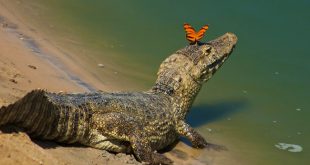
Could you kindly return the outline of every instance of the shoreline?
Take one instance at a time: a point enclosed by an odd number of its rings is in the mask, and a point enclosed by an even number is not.
[[[51,65],[51,66],[59,71],[59,74],[63,75],[63,76],[68,78],[68,80],[73,82],[78,86],[85,90],[86,91],[95,91],[94,87],[93,87],[79,78],[77,75],[69,71],[69,69],[54,55],[48,54],[51,52],[48,52],[44,51],[39,45],[41,45],[34,39],[20,31],[17,25],[11,22],[1,15],[0,16],[0,23],[7,33],[13,37],[20,39],[25,48],[30,50],[31,51],[33,55],[35,55],[41,59],[43,63],[43,60]]]
[[[35,29],[29,29],[9,12],[0,2],[0,107],[16,101],[30,91],[39,88],[55,92],[90,92],[104,87],[94,78],[90,79],[91,75],[87,75],[87,71],[82,71],[78,66],[74,66],[68,57],[64,56],[61,51],[46,42],[35,33]],[[13,129],[8,132],[4,131],[6,127],[0,129],[0,156],[1,154],[0,164],[8,164],[6,165],[21,164],[29,165],[36,164],[74,164],[81,165],[88,161],[91,164],[101,164],[103,163],[115,165],[120,164],[139,164],[132,155],[120,154],[111,154],[105,151],[100,150],[78,145],[64,145],[49,141],[31,139],[28,135],[22,132],[17,132]],[[61,59],[59,56],[63,56]]]
[[[73,59],[59,48],[53,45],[48,39],[44,38],[42,34],[36,29],[30,25],[21,18],[20,18],[9,9],[11,8],[6,6],[5,2],[0,2],[0,23],[2,30],[8,34],[13,41],[20,45],[19,49],[23,49],[29,56],[33,55],[37,57],[38,61],[52,67],[47,69],[55,70],[56,74],[62,76],[64,80],[70,81],[75,83],[75,86],[79,86],[86,92],[93,91],[96,89],[106,89],[97,79],[93,77],[86,71],[81,67],[77,66],[77,60]],[[45,89],[49,89],[48,85]]]
[[[41,36],[37,31],[17,18],[0,2],[0,107],[6,105],[15,101],[31,90],[39,88],[55,92],[63,91],[64,92],[91,92],[99,89],[109,91],[109,87],[105,86],[97,79],[77,65],[74,60]],[[35,140],[31,140],[27,134],[21,132],[17,133],[4,134],[0,132],[0,155],[6,155],[5,159],[0,159],[0,164],[61,164],[85,164],[86,161],[90,164],[140,164],[131,155],[121,154],[111,154],[105,151],[99,150],[84,146],[64,145],[48,141]],[[209,150],[206,151],[194,149],[182,142],[178,142],[176,146],[170,151],[163,153],[177,164],[219,164],[231,164],[223,161],[230,157],[228,152],[221,152]],[[207,154],[212,156],[205,161],[203,161],[199,158]],[[21,148],[18,144],[25,146]]]

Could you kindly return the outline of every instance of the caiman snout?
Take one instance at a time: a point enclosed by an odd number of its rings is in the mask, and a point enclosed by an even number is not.
[[[229,56],[232,52],[237,42],[237,37],[235,34],[231,33],[227,33],[222,36],[210,41],[203,45],[201,45],[199,49],[200,49],[201,55],[200,59],[197,63],[197,68],[201,68],[198,70],[201,70],[200,75],[198,79],[198,81],[203,82],[205,82],[210,79],[215,72],[219,69]]]

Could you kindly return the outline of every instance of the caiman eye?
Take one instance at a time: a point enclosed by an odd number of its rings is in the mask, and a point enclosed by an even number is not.
[[[210,54],[211,52],[211,47],[207,47],[206,49],[206,53]]]
[[[211,53],[211,47],[207,45],[205,45],[202,49],[204,55],[207,55]]]

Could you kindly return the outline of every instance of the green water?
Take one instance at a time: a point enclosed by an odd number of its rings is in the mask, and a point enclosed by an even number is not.
[[[229,31],[236,33],[239,39],[238,45],[230,59],[204,87],[198,97],[188,119],[190,123],[212,141],[227,146],[244,164],[259,165],[263,164],[282,165],[298,164],[303,165],[310,164],[310,124],[309,120],[310,114],[309,92],[310,76],[310,57],[308,52],[310,33],[310,1],[305,0],[291,1],[286,0],[264,1],[243,0],[233,1],[189,1],[183,0],[175,1],[148,1],[138,0],[126,1],[116,0],[112,1],[92,0],[87,2],[82,0],[55,0],[51,1],[31,0],[19,1],[22,11],[40,27],[42,32],[52,37],[55,44],[64,45],[91,66],[85,68],[104,83],[108,85],[112,83],[117,84],[119,90],[144,90],[151,86],[156,78],[155,74],[161,61],[173,52],[187,44],[182,25],[187,22],[198,28],[207,23],[210,27],[204,40],[209,40]],[[280,142],[297,144],[303,147],[303,152],[293,153],[277,149],[274,145]],[[97,63],[105,64],[105,69],[98,69]],[[106,76],[115,82],[107,82]]]

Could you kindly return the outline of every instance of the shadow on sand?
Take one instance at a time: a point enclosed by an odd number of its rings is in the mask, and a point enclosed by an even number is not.
[[[35,143],[41,147],[45,149],[55,148],[60,146],[67,147],[74,147],[85,148],[88,147],[81,144],[76,143],[70,144],[55,142],[51,140],[45,140],[38,138],[34,138],[30,136],[31,140]],[[19,132],[23,132],[25,133],[27,132],[23,129],[13,125],[2,125],[4,126],[0,126],[0,133],[4,133],[9,134],[13,133],[18,134]]]

